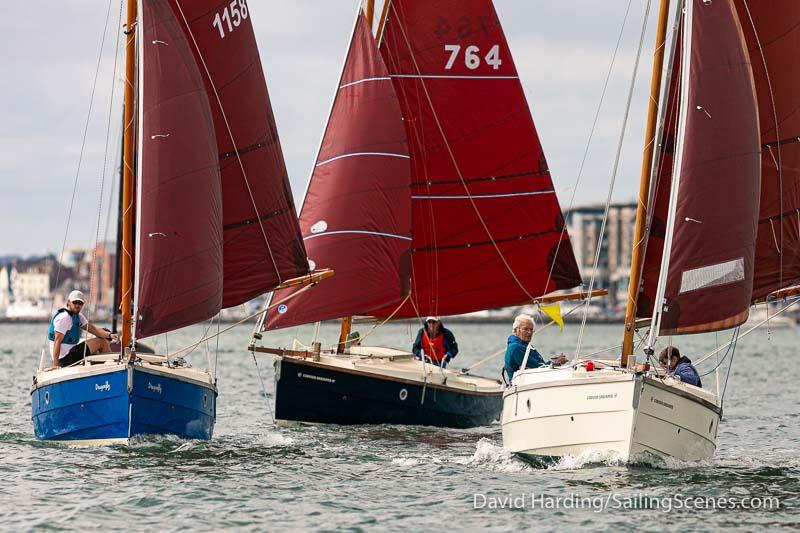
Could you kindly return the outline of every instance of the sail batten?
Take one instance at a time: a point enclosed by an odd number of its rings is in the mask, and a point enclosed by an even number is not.
[[[669,197],[668,217],[662,235],[654,218],[647,252],[661,255],[661,274],[655,296],[643,299],[655,307],[648,346],[652,346],[655,336],[705,332],[734,327],[747,319],[752,294],[754,256],[759,212],[757,200],[760,188],[759,112],[750,61],[739,20],[733,4],[725,2],[706,3],[701,0],[688,0],[683,22],[681,53],[681,91],[670,91],[669,108],[680,109],[674,161],[668,148],[666,166],[674,172],[671,185],[660,183],[661,191],[655,195],[657,203]],[[662,217],[665,209],[656,205],[654,217]],[[668,128],[664,133],[672,137],[674,131]]]
[[[309,291],[299,294],[268,315],[264,326],[271,329],[358,314],[367,314],[388,302],[400,301],[408,293],[407,280],[410,275],[411,215],[409,155],[400,110],[393,87],[363,14],[359,14],[355,23],[349,49],[300,215],[300,225],[310,261],[317,266],[334,269],[335,276]],[[275,301],[282,300],[298,289],[288,289],[276,292]]]
[[[800,91],[800,65],[796,60],[800,52],[800,9],[794,0],[775,0],[771,2],[749,2],[733,0],[742,25],[753,69],[759,109],[761,160],[761,186],[752,300],[758,302],[774,292],[800,283],[800,172],[800,115],[797,111],[797,95]]]
[[[506,40],[490,0],[412,2],[395,0],[390,4],[379,48],[364,22],[358,21],[332,112],[300,217],[310,259],[317,265],[334,269],[335,278],[294,299],[267,319],[269,329],[350,315],[369,315],[405,318],[420,315],[458,314],[528,301],[547,292],[580,284],[580,277],[539,139]],[[432,33],[430,23],[459,16],[473,21],[486,31],[462,36],[453,30]],[[402,144],[403,150],[379,150],[375,143]],[[343,223],[355,210],[365,221]],[[483,50],[474,66],[475,47]],[[345,148],[370,146],[369,151]],[[393,240],[394,249],[384,249]]]
[[[190,46],[168,3],[162,0],[142,0],[142,36],[140,50],[140,96],[139,173],[137,177],[137,200],[136,337],[143,338],[205,320],[218,313],[222,300],[222,194],[212,116],[201,74],[193,59]]]
[[[412,159],[413,233],[411,299],[395,316],[455,314],[515,304],[554,290],[579,285],[580,279],[546,161],[514,62],[491,0],[413,2],[402,0],[391,2],[380,48],[400,101]],[[386,317],[393,309],[386,307],[378,313]]]
[[[247,6],[243,3],[234,6],[217,0],[141,0],[139,52],[139,173],[137,177],[137,239],[135,285],[136,338],[142,338],[200,322],[216,315],[222,308],[240,304],[273,288],[284,280],[306,274],[309,270]],[[226,32],[212,23],[221,10],[233,10],[240,21]]]
[[[183,22],[183,30],[191,43],[195,61],[200,67],[213,117],[218,149],[223,196],[224,238],[224,274],[223,307],[233,307],[264,293],[276,286],[283,280],[300,276],[308,272],[305,250],[296,221],[296,212],[249,11],[246,7],[238,6],[239,23],[227,31],[215,21],[219,13],[229,8],[228,3],[217,0],[195,0],[188,2],[169,1],[177,18]]]

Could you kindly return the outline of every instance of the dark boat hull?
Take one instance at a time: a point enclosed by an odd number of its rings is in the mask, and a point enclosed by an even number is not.
[[[427,385],[363,372],[347,371],[291,357],[280,358],[276,358],[276,419],[279,423],[292,422],[325,423],[348,425],[357,424],[395,424],[466,428],[488,425],[498,419],[502,408],[502,392],[475,392],[437,385]]]

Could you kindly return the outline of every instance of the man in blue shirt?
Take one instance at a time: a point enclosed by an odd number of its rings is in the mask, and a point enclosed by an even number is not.
[[[668,370],[683,382],[692,385],[702,388],[702,384],[698,373],[696,369],[692,364],[691,360],[685,356],[681,356],[679,349],[668,345],[659,355],[659,360],[663,365],[668,366]]]
[[[521,314],[515,318],[512,328],[512,335],[508,337],[507,348],[505,354],[505,371],[510,383],[515,372],[521,368],[528,345],[531,340],[534,329],[532,316]],[[538,351],[532,347],[531,348],[525,368],[536,368],[547,365]],[[561,354],[556,361],[557,364],[563,364],[566,360],[565,356]]]

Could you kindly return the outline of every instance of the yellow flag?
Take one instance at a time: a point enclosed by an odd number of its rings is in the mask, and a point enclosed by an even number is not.
[[[552,303],[554,304],[542,305],[539,306],[540,310],[542,311],[550,318],[559,325],[561,332],[564,328],[564,322],[561,314],[560,307],[560,303]]]

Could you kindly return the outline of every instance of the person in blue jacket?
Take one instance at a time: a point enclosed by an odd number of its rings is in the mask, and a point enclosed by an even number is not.
[[[659,359],[662,364],[668,367],[669,371],[680,379],[682,382],[702,388],[702,384],[698,373],[696,369],[689,358],[681,355],[678,347],[668,346],[660,353]]]
[[[531,340],[534,329],[533,320],[531,316],[525,314],[521,314],[514,318],[512,329],[512,334],[508,337],[505,355],[505,365],[504,369],[510,383],[515,372],[521,368],[523,362],[527,347]],[[536,368],[547,365],[541,354],[535,348],[531,347],[526,366],[526,368]],[[556,364],[563,364],[567,360],[562,353],[556,360]]]

